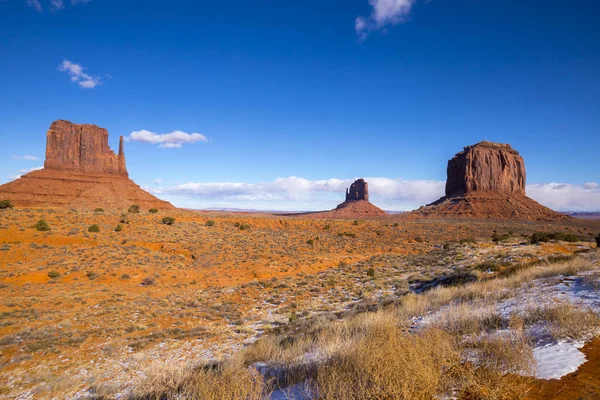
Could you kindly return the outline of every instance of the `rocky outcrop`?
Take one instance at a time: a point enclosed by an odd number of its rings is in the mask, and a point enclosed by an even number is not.
[[[350,188],[346,190],[346,197],[345,201],[361,201],[359,200],[369,201],[368,184],[364,179],[360,178],[351,184]]]
[[[46,150],[46,159],[44,165],[45,169],[67,170],[90,173],[97,173],[124,176],[128,176],[123,146],[123,139],[121,135],[118,155],[111,150],[108,143],[108,131],[95,125],[87,124],[76,124],[63,120],[59,120],[52,123],[47,133]]]
[[[564,215],[545,207],[526,196],[525,188],[526,172],[523,158],[509,145],[484,141],[474,145],[466,147],[449,161],[447,169],[446,195],[430,205],[424,206],[407,216],[428,216],[448,218],[462,217],[475,218],[529,220],[556,220],[568,218]]]
[[[108,131],[95,125],[80,125],[60,120],[52,123],[47,134],[46,158],[43,169],[26,174],[16,180],[0,186],[0,199],[10,199],[16,206],[27,207],[51,207],[85,209],[103,208],[110,209],[126,209],[133,204],[138,204],[144,209],[153,208],[164,209],[175,208],[169,203],[159,199],[142,189],[128,178],[123,147],[123,136],[120,140],[119,153],[115,154],[108,145]]]
[[[463,151],[455,155],[448,163],[446,188],[445,192],[447,197],[457,196],[478,191],[525,195],[525,189],[526,175],[524,161],[517,151],[511,148],[510,144],[500,144],[484,141],[474,145],[465,147]]]

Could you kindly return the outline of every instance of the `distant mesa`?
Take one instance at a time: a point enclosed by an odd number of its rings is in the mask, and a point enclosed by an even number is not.
[[[463,151],[456,154],[448,163],[445,196],[433,203],[412,212],[424,216],[453,217],[467,217],[501,219],[552,220],[569,218],[562,214],[545,207],[526,196],[526,173],[524,160],[521,155],[508,144],[500,144],[487,141],[483,141],[477,144],[465,147]]]
[[[175,208],[169,203],[161,200],[143,190],[128,178],[122,135],[120,141],[118,155],[109,148],[107,130],[91,124],[76,124],[63,120],[59,120],[52,123],[46,135],[46,157],[43,169],[26,174],[16,180],[0,186],[0,198],[11,200],[16,206],[31,207],[57,207],[91,209],[98,207],[109,208],[126,208],[133,204],[137,204],[144,208]]]

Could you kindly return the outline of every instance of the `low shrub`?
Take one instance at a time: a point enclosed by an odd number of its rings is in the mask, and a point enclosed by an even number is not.
[[[48,273],[48,277],[52,279],[53,279],[57,278],[61,276],[57,271],[49,271]]]
[[[156,282],[154,277],[145,277],[141,283],[142,286],[150,286],[155,284]]]
[[[367,271],[367,276],[370,277],[374,277],[375,275],[375,271],[373,267],[370,267]]]
[[[120,277],[121,280],[128,280],[130,279],[130,275],[128,274],[122,274]]]
[[[496,232],[495,231],[491,237],[492,241],[496,243],[502,242],[507,240],[510,238],[510,234],[507,233],[503,234],[499,234]]]
[[[536,244],[544,242],[554,241],[577,242],[581,241],[580,237],[572,233],[568,233],[562,232],[556,231],[558,232],[536,232],[531,236],[530,240],[531,244]]]
[[[120,224],[118,224],[115,228],[115,232],[121,232],[123,228],[124,227]]]
[[[248,230],[250,229],[250,225],[248,224],[237,222],[235,222],[234,225],[234,227],[236,227],[240,229],[241,230]]]
[[[35,229],[38,231],[48,231],[51,229],[46,221],[43,218],[39,220],[38,221],[35,225]]]
[[[154,208],[150,208],[149,211],[151,213],[158,213],[158,209]]]
[[[140,211],[140,206],[135,204],[134,204],[130,206],[128,210],[129,213],[139,213]]]
[[[210,227],[215,225],[215,221],[211,219],[211,220],[206,221],[205,225]]]
[[[92,232],[96,233],[100,231],[100,227],[96,224],[95,224],[88,226],[88,232]]]
[[[175,218],[173,217],[163,217],[162,219],[162,223],[166,225],[173,225],[175,221]]]
[[[11,201],[9,200],[4,200],[0,201],[0,209],[7,209],[12,208],[14,207]]]
[[[312,239],[308,239],[306,243],[311,246],[315,245],[314,244],[314,240]]]
[[[595,236],[595,239],[597,247],[600,248],[600,232],[599,234]]]
[[[127,214],[122,214],[120,219],[120,223],[126,224],[130,223],[129,222]]]
[[[88,279],[93,280],[97,278],[99,276],[98,273],[97,273],[93,271],[88,271],[87,270],[86,275],[88,278]]]
[[[101,213],[104,212],[104,209],[102,208],[98,208],[94,209],[94,213],[95,212]]]

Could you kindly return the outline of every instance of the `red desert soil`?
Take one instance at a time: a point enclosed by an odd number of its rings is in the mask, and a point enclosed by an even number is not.
[[[567,375],[558,380],[539,380],[529,393],[527,400],[544,400],[548,399],[565,400],[595,400],[600,399],[600,337],[585,345],[582,350],[588,361],[581,366],[577,371]]]

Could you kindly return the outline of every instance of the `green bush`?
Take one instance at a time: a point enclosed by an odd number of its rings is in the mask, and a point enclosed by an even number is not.
[[[175,221],[175,218],[173,217],[163,217],[162,219],[162,223],[166,225],[173,225]]]
[[[595,240],[598,248],[600,248],[600,232],[599,234],[595,236]]]
[[[211,227],[209,226],[213,226],[215,225],[215,221],[213,220],[208,220],[205,225]]]
[[[130,275],[128,274],[122,274],[120,277],[121,280],[128,280],[130,279]]]
[[[38,231],[48,231],[51,229],[46,221],[43,218],[39,220],[38,221],[35,225],[35,229]]]
[[[352,224],[356,226],[360,225],[359,224],[359,221],[358,220],[354,220]]]
[[[115,232],[121,232],[123,228],[124,227],[120,224],[118,224],[115,228]]]
[[[415,239],[414,240],[419,243],[421,243],[425,240],[422,237],[418,236],[417,236],[413,238]]]
[[[235,221],[234,226],[240,229],[241,230],[248,230],[250,229],[250,225],[249,224],[239,223],[241,222],[236,222]]]
[[[530,241],[533,244],[535,244],[552,241],[578,242],[582,240],[580,237],[572,233],[568,233],[562,232],[556,231],[558,232],[536,232],[531,236]]]
[[[154,208],[152,208],[148,210],[150,211],[148,212],[153,213],[158,213],[158,209]]]
[[[139,213],[140,211],[140,206],[135,204],[133,205],[131,205],[128,210],[129,213]]]
[[[375,275],[375,271],[373,267],[370,267],[367,271],[367,276],[370,277],[374,277]]]
[[[308,239],[306,243],[311,246],[315,245],[314,244],[314,240],[312,239]]]
[[[49,271],[48,273],[48,277],[52,279],[54,279],[60,277],[60,273],[59,273],[56,271]]]
[[[96,233],[100,231],[100,229],[98,225],[97,224],[93,224],[88,227],[88,232],[94,232]]]
[[[93,211],[96,212],[100,213],[104,212],[104,209],[103,208],[97,208]]]
[[[0,201],[0,209],[6,209],[13,208],[13,205],[11,201],[9,200],[4,200]]]

